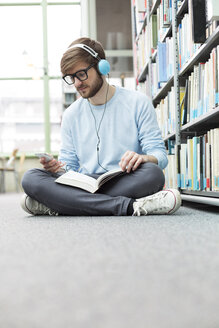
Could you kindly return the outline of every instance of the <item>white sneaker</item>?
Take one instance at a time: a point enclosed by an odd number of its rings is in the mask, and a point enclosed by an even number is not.
[[[51,209],[28,196],[29,195],[24,194],[22,197],[21,202],[21,206],[23,210],[30,214],[35,215],[43,215],[58,216],[59,214]]]
[[[134,211],[133,216],[137,216],[153,214],[171,214],[178,210],[181,205],[181,197],[179,191],[175,189],[166,189],[168,190],[163,190],[152,195],[138,199],[133,203]]]

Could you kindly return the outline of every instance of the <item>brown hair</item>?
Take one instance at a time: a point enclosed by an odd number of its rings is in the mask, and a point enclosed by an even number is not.
[[[71,70],[77,63],[81,61],[85,62],[89,65],[93,63],[98,62],[96,58],[93,57],[93,56],[83,49],[78,47],[74,47],[76,48],[67,49],[63,55],[60,63],[61,71],[63,75],[68,74],[69,70]],[[69,45],[69,48],[75,44],[84,44],[88,46],[98,53],[98,55],[101,59],[105,59],[105,53],[103,48],[100,42],[91,39],[86,37],[83,37],[76,40]]]

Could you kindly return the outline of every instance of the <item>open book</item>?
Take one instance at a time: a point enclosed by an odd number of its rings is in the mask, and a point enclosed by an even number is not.
[[[69,171],[65,173],[55,180],[55,182],[62,184],[70,185],[71,186],[80,188],[92,193],[93,193],[99,189],[103,184],[111,179],[116,176],[123,173],[123,172],[120,167],[115,169],[111,170],[101,175],[96,179],[87,175],[80,173],[72,171]]]

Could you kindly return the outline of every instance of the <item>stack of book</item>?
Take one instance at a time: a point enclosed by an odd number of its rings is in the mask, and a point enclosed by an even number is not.
[[[185,14],[181,22],[178,27],[178,33],[177,38],[178,38],[179,58],[179,68],[182,68],[188,61],[196,52],[200,47],[202,45],[199,43],[194,43],[192,36],[192,26],[191,17],[189,14]]]
[[[165,138],[170,134],[175,133],[176,127],[176,111],[174,99],[175,96],[174,87],[171,87],[171,89],[168,93],[166,97],[162,99],[158,105],[157,104],[156,110],[158,122],[162,133],[162,137]],[[184,114],[185,96],[185,87],[180,87],[180,93],[181,113],[181,118]]]
[[[219,45],[211,51],[209,60],[205,63],[200,63],[194,66],[194,70],[189,77],[186,83],[185,101],[183,110],[182,121],[182,125],[192,121],[193,120],[212,110],[218,106],[219,102]]]
[[[219,150],[218,146],[219,134],[219,128],[209,130],[206,134],[200,136],[196,136],[188,139],[186,144],[181,144],[180,159],[180,183],[177,185],[182,189],[196,190],[203,191],[219,191]]]

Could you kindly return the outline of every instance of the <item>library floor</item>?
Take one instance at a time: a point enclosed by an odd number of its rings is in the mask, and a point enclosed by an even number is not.
[[[193,208],[184,205],[173,216],[116,217],[32,217],[23,212],[19,204],[21,194],[0,194],[0,327],[5,328],[147,328],[219,328],[219,213],[217,208],[205,210],[199,207]]]

